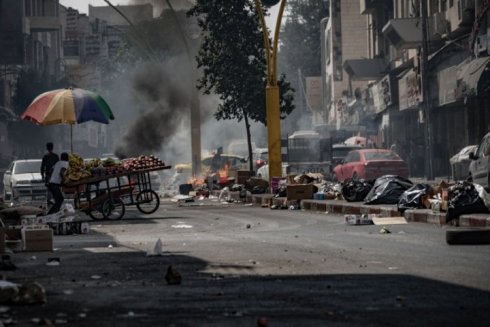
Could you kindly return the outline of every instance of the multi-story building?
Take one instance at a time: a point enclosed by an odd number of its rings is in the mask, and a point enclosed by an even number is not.
[[[358,31],[358,35],[364,35],[366,42],[363,55],[353,58],[341,58],[342,66],[352,84],[356,81],[369,81],[367,87],[360,92],[370,101],[363,101],[364,111],[373,112],[375,121],[379,123],[379,133],[386,146],[396,140],[403,145],[402,156],[409,161],[412,175],[423,175],[428,173],[424,167],[430,156],[433,171],[440,175],[449,174],[449,158],[467,144],[476,144],[490,128],[490,115],[487,102],[490,84],[488,28],[490,2],[485,0],[395,0],[391,1],[371,0],[359,0],[359,13],[366,17]],[[324,106],[330,114],[330,119],[338,117],[339,109],[334,114],[326,91]],[[427,41],[427,62],[423,50],[423,40]],[[423,80],[429,84],[425,95],[422,89]],[[422,32],[424,24],[428,30],[424,39]]]
[[[344,66],[345,62],[360,58],[365,58],[369,56],[369,46],[365,31],[369,19],[361,13],[359,0],[331,0],[330,5],[330,17],[322,21],[322,87],[323,93],[322,102],[325,113],[323,123],[344,130],[348,129],[354,132],[364,132],[366,128],[361,103],[363,102],[361,90],[367,87],[369,81],[376,78],[352,79]]]
[[[13,100],[16,90],[17,81],[22,71],[32,71],[41,77],[42,83],[49,87],[64,77],[63,50],[61,46],[62,40],[62,20],[60,16],[60,6],[58,0],[5,0],[0,2],[0,113],[8,119],[0,121],[0,152],[10,157],[15,154],[20,156],[44,150],[34,139],[30,144],[25,144],[17,147],[9,132],[15,128],[19,116],[14,113],[14,104]]]

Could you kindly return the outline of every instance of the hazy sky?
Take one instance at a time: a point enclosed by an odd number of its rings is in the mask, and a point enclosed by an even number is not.
[[[60,4],[64,5],[66,7],[71,7],[77,9],[81,13],[88,13],[88,5],[90,4],[93,6],[107,6],[107,3],[103,0],[60,0]],[[279,7],[279,5],[274,6],[270,9],[271,14],[267,21],[268,29],[273,30]],[[131,2],[131,0],[110,0],[111,3],[115,5],[122,5],[127,4]],[[179,1],[177,0],[171,0],[174,1]]]

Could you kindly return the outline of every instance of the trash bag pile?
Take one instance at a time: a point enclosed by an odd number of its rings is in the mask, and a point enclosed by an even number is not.
[[[374,180],[363,180],[365,179],[358,180],[352,179],[348,179],[342,183],[341,192],[344,199],[349,202],[363,201],[368,193],[372,188],[374,184]]]
[[[374,184],[372,188],[365,198],[364,201],[365,204],[397,204],[400,198],[404,192],[413,186],[413,184],[410,180],[394,175],[386,175],[377,179]]]
[[[449,192],[448,209],[446,215],[446,223],[458,218],[461,214],[478,213],[489,213],[489,209],[487,208],[483,199],[480,195],[475,184],[464,181],[460,181],[449,188]]]
[[[397,205],[398,211],[402,212],[408,209],[417,209],[426,208],[423,202],[424,197],[429,195],[432,188],[429,184],[420,183],[413,186],[404,192],[401,196],[399,200]]]

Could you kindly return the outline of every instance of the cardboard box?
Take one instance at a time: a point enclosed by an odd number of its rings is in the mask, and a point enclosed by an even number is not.
[[[308,184],[304,185],[287,185],[286,191],[288,200],[292,200],[311,199],[313,198],[313,194],[316,193],[317,189],[316,185],[311,184]]]
[[[34,226],[26,226],[22,229],[23,251],[53,251],[53,230],[46,226],[41,226],[38,228],[30,228]]]

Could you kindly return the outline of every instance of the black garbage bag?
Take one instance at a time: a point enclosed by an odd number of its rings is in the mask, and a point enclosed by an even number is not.
[[[398,202],[398,210],[402,212],[405,210],[410,209],[423,208],[422,198],[429,193],[432,187],[428,184],[420,183],[413,186],[404,192],[401,196]]]
[[[267,189],[261,186],[254,186],[251,191],[252,194],[262,194],[266,193]]]
[[[274,197],[278,198],[276,197],[286,197],[287,195],[287,190],[286,185],[281,185],[277,190],[274,196]]]
[[[402,194],[407,190],[413,186],[413,183],[409,180],[399,176],[393,175],[386,175],[379,178],[375,181],[374,185],[370,191],[365,198],[364,201],[365,204],[397,204]]]
[[[363,179],[359,180],[351,179],[347,179],[342,185],[341,192],[344,199],[349,202],[363,201],[366,196],[374,185],[374,180],[365,180]]]
[[[480,196],[474,184],[466,181],[460,181],[448,188],[448,208],[446,214],[446,223],[447,223],[457,218],[462,214],[479,213],[488,213],[489,209],[485,205],[484,201]]]

